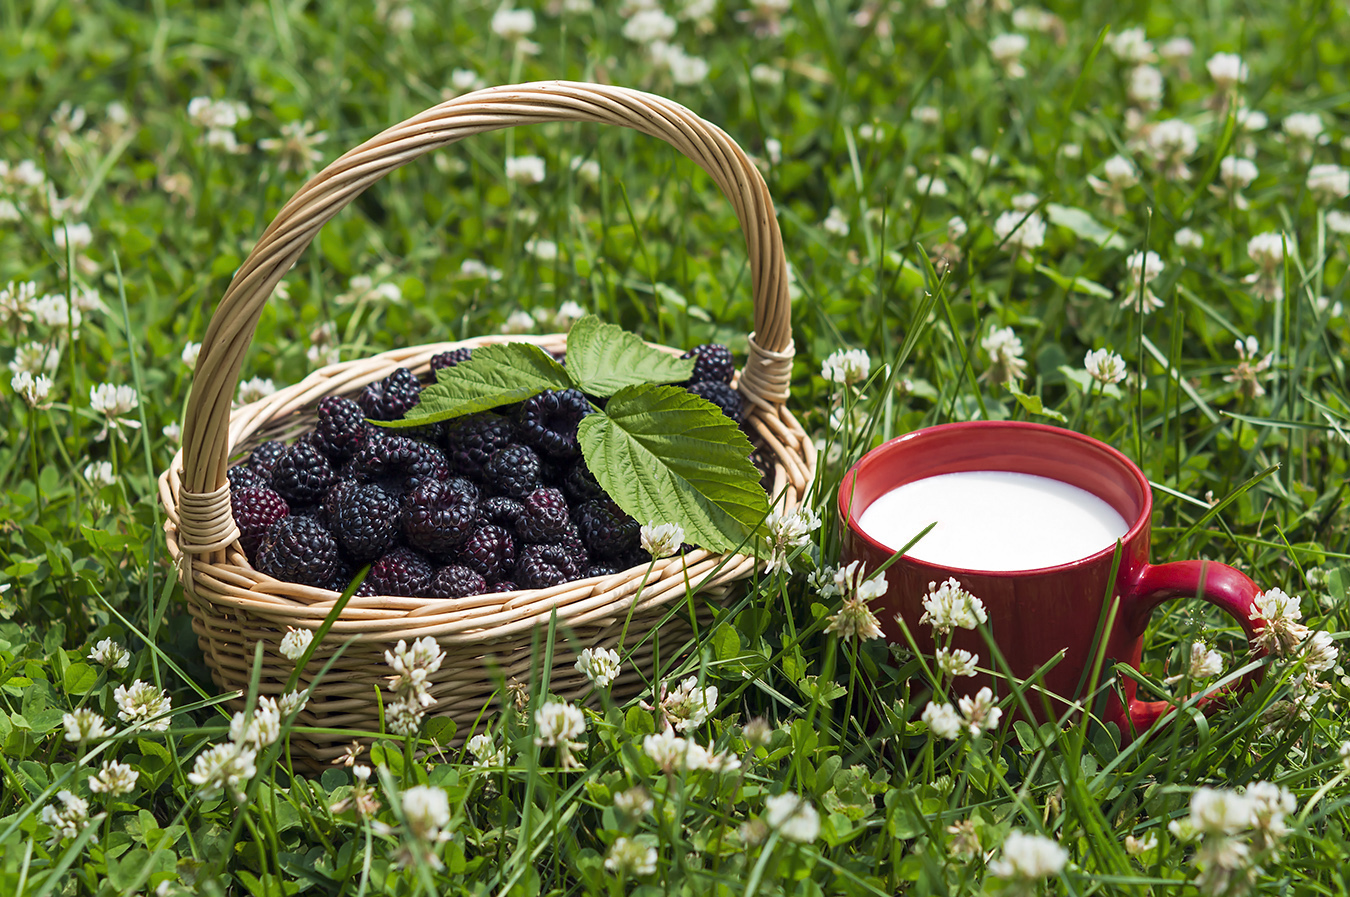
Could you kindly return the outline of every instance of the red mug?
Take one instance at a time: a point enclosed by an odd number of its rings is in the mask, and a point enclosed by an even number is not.
[[[873,607],[890,642],[906,644],[895,616],[900,615],[920,648],[929,653],[935,648],[928,626],[920,624],[930,584],[953,578],[984,603],[989,631],[1014,676],[1026,680],[1063,650],[1065,656],[1042,677],[1047,692],[1072,701],[1094,660],[1092,648],[1110,595],[1120,599],[1113,625],[1106,637],[1105,663],[1122,662],[1138,668],[1149,614],[1166,599],[1200,597],[1236,618],[1251,642],[1257,633],[1253,613],[1260,588],[1241,571],[1216,562],[1184,561],[1154,565],[1149,563],[1152,498],[1149,483],[1140,469],[1115,448],[1074,431],[1028,422],[978,421],[934,426],[898,437],[865,454],[845,475],[837,497],[843,529],[843,563],[859,560],[867,571],[877,570],[896,553],[861,530],[859,517],[876,499],[898,486],[933,476],[966,471],[1003,471],[1043,476],[1078,487],[1106,501],[1128,522],[1114,584],[1110,580],[1116,545],[1067,563],[1027,570],[989,571],[949,567],[902,555],[883,572],[889,588]],[[1133,679],[1122,679],[1123,704],[1113,694],[1106,707],[1104,720],[1116,723],[1126,740],[1148,729],[1173,707],[1170,702],[1138,700]],[[980,632],[956,628],[952,646],[980,655],[984,667],[994,667]],[[990,679],[987,675],[961,679],[958,687],[973,692]],[[1028,695],[1033,714],[1044,717],[1042,702]],[[1066,705],[1056,700],[1055,713],[1062,713]]]

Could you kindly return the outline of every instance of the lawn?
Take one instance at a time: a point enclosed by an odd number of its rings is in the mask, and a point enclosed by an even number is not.
[[[1350,419],[1344,277],[1350,253],[1350,12],[1334,2],[1011,6],[1008,0],[555,0],[534,4],[129,3],[0,2],[0,360],[8,365],[0,459],[0,892],[16,895],[456,894],[1337,893],[1346,890],[1350,682],[1338,653],[1350,616]],[[649,660],[594,652],[578,668],[594,685],[583,701],[549,692],[547,673],[567,627],[539,627],[528,673],[470,739],[436,717],[390,716],[373,749],[311,772],[288,757],[299,693],[277,704],[213,684],[167,546],[157,480],[174,459],[208,323],[236,271],[287,199],[341,153],[423,110],[480,87],[559,79],[621,85],[666,96],[721,127],[749,154],[773,196],[788,260],[794,354],[789,400],[819,459],[803,513],[778,527],[781,551],[692,623],[694,633],[633,699],[610,692],[607,673]],[[659,140],[617,127],[549,123],[473,137],[394,170],[324,226],[259,314],[234,403],[257,402],[325,365],[430,342],[565,331],[588,314],[673,348],[724,343],[743,364],[754,319],[748,258],[734,209],[707,174]],[[1004,677],[987,701],[957,700],[966,660],[876,638],[875,586],[843,572],[836,494],[846,469],[875,445],[926,426],[972,420],[1024,420],[1068,428],[1114,445],[1153,485],[1152,559],[1229,563],[1258,583],[1262,653],[1253,653],[1238,623],[1199,600],[1171,601],[1151,617],[1139,670],[1107,664],[1087,711],[1036,726],[1018,712],[1031,688]],[[390,665],[368,673],[391,707],[418,701],[417,676],[443,662],[435,645],[390,646]],[[1171,706],[1162,725],[1132,740],[1102,720],[1101,704],[1126,681]],[[1205,708],[1198,693],[1251,680],[1260,682]]]

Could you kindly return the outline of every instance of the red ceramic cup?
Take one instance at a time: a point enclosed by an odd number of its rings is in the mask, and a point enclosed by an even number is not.
[[[987,571],[947,567],[903,556],[884,571],[889,588],[873,607],[890,641],[905,644],[896,616],[901,616],[922,650],[933,650],[930,628],[920,622],[929,585],[953,577],[986,605],[990,633],[1015,677],[1026,679],[1063,650],[1065,656],[1042,679],[1047,692],[1069,700],[1081,699],[1078,689],[1092,663],[1094,638],[1110,597],[1119,596],[1120,605],[1106,640],[1105,663],[1122,662],[1138,668],[1145,629],[1151,612],[1166,599],[1200,597],[1236,618],[1251,641],[1257,624],[1251,619],[1259,587],[1243,573],[1217,562],[1183,561],[1154,565],[1149,562],[1151,489],[1142,471],[1118,451],[1101,442],[1069,430],[1026,422],[977,421],[924,428],[892,440],[867,453],[844,477],[837,500],[843,531],[843,563],[860,560],[868,571],[878,569],[895,553],[863,532],[857,523],[863,511],[880,496],[903,484],[938,475],[966,471],[1007,471],[1053,478],[1093,493],[1114,507],[1131,526],[1121,541],[1121,556],[1114,584],[1111,580],[1114,546],[1063,565],[1016,571]],[[1104,718],[1117,724],[1126,739],[1149,728],[1172,707],[1166,702],[1137,701],[1135,681],[1123,679],[1124,706],[1112,696]],[[980,632],[956,629],[953,646],[981,655],[981,667],[994,667]],[[973,693],[990,678],[961,679],[957,687]],[[1030,694],[1029,702],[1036,716],[1044,716],[1043,703]],[[1057,716],[1066,706],[1057,700],[1051,706]]]

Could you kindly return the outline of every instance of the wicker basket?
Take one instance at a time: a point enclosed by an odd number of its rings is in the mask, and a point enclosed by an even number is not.
[[[219,688],[247,689],[256,642],[265,645],[260,693],[279,695],[294,667],[278,650],[287,627],[317,629],[340,596],[333,592],[277,580],[253,569],[240,548],[226,475],[230,460],[267,439],[288,439],[311,428],[318,400],[331,395],[352,395],[403,366],[425,376],[433,354],[453,348],[525,339],[555,351],[565,347],[565,335],[494,337],[398,349],[357,361],[329,365],[261,401],[231,410],[244,358],[266,300],[325,223],[374,182],[409,161],[474,134],[534,122],[596,122],[626,127],[666,140],[705,170],[732,203],[745,234],[753,281],[754,317],[747,362],[735,383],[751,407],[750,423],[775,463],[773,492],[784,509],[797,506],[815,473],[814,448],[786,407],[792,356],[786,260],[767,185],[745,153],[724,132],[672,101],[630,89],[581,83],[549,82],[481,90],[441,104],[377,135],[330,164],[284,206],[233,279],[210,323],[199,355],[186,414],[181,452],[160,480],[169,551],[176,560],[201,648]],[[632,695],[653,679],[654,629],[658,627],[662,661],[689,638],[691,625],[683,600],[691,587],[702,603],[724,599],[734,583],[754,574],[754,558],[697,550],[658,562],[638,594],[645,567],[549,588],[444,600],[396,597],[351,598],[301,677],[309,685],[337,648],[350,641],[299,716],[291,750],[312,764],[338,757],[357,731],[380,732],[378,692],[389,674],[382,654],[398,640],[434,636],[448,654],[433,681],[434,715],[450,715],[457,724],[456,742],[470,735],[476,721],[493,718],[504,697],[503,685],[530,677],[532,637],[557,611],[558,633],[549,689],[572,699],[585,693],[589,684],[572,666],[581,648],[607,646],[626,654],[623,676],[613,686],[616,696]],[[625,646],[617,645],[627,619]]]

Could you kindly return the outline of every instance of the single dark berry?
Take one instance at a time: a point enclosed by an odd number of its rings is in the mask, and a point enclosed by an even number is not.
[[[576,519],[581,539],[592,556],[604,559],[617,559],[639,547],[640,535],[640,524],[609,499],[598,499],[586,503],[577,508]]]
[[[535,490],[522,501],[522,509],[516,521],[516,531],[525,542],[558,542],[571,527],[568,505],[564,496],[558,489],[541,488]]]
[[[589,401],[578,389],[546,390],[522,402],[516,416],[520,441],[537,450],[542,457],[557,461],[569,461],[580,457],[580,448],[577,438],[577,429],[581,419],[592,411]]]
[[[270,479],[267,474],[258,470],[247,464],[239,464],[227,469],[227,480],[230,484],[232,495],[242,489],[251,488],[270,488]]]
[[[514,424],[509,419],[491,411],[467,416],[450,422],[445,437],[444,444],[453,469],[458,474],[471,477],[480,477],[487,460],[499,449],[516,441]]]
[[[354,597],[373,597],[381,594],[370,575],[368,574],[354,593]]]
[[[534,544],[525,546],[521,553],[515,572],[515,581],[522,589],[541,589],[579,578],[583,568],[563,545]]]
[[[540,472],[539,458],[532,449],[522,445],[509,445],[496,451],[484,466],[483,476],[489,487],[504,495],[515,498],[524,498],[539,486]]]
[[[286,451],[287,446],[283,442],[274,440],[263,443],[254,449],[248,460],[249,465],[265,474],[270,474],[276,463]]]
[[[581,536],[580,530],[574,522],[569,520],[561,536],[557,538],[556,543],[564,546],[571,552],[577,563],[582,568],[590,563],[590,554]]]
[[[492,585],[495,592],[512,592],[519,591],[519,588],[515,582],[508,580],[502,580]]]
[[[328,526],[341,546],[353,561],[363,563],[379,557],[393,548],[399,532],[400,513],[398,501],[377,484],[353,484],[331,490],[325,504]]]
[[[426,558],[405,546],[399,546],[372,563],[370,571],[364,584],[370,584],[375,595],[401,596],[410,597],[420,595],[433,575],[434,567]]]
[[[431,479],[412,491],[405,497],[402,512],[402,530],[410,545],[437,557],[450,557],[476,527],[477,505],[470,494],[453,489],[449,483]]]
[[[284,499],[272,489],[265,487],[251,487],[232,491],[231,502],[233,517],[240,531],[240,541],[249,561],[256,563],[256,551],[273,525],[279,520],[289,514],[289,507]]]
[[[679,357],[683,359],[694,358],[695,362],[689,383],[714,382],[730,384],[734,373],[734,363],[731,352],[726,346],[718,344],[705,344],[695,347]]]
[[[774,460],[772,456],[767,450],[757,447],[751,453],[750,460],[761,475],[761,485],[767,493],[773,494],[774,470]]]
[[[650,564],[652,560],[652,556],[644,550],[640,548],[639,549],[615,561],[621,570],[625,570],[640,566],[644,567]]]
[[[473,348],[461,348],[434,355],[430,362],[430,368],[434,372],[444,368],[451,368],[472,358]]]
[[[586,567],[582,573],[581,578],[587,578],[607,576],[611,576],[620,572],[619,568],[612,562],[602,562],[600,563],[593,563]]]
[[[420,400],[421,384],[409,368],[399,368],[382,380],[367,385],[362,391],[357,401],[366,417],[374,420],[389,421],[402,419],[406,412],[417,405]]]
[[[511,531],[515,530],[519,518],[524,509],[521,502],[504,496],[493,496],[482,500],[479,505],[479,516],[480,522],[494,524]]]
[[[450,473],[448,463],[443,452],[433,445],[404,436],[381,433],[360,449],[352,459],[349,469],[353,476],[365,482],[376,482],[393,492],[401,492],[413,489],[430,480],[444,480]]]
[[[273,468],[271,479],[272,488],[290,503],[293,510],[298,506],[312,505],[323,499],[329,487],[336,478],[336,472],[326,456],[308,440],[301,440],[289,447]]]
[[[456,599],[485,593],[488,589],[487,583],[482,575],[466,567],[457,565],[451,565],[438,568],[422,594],[426,597],[437,599]]]
[[[575,506],[585,502],[606,497],[605,493],[583,460],[579,460],[567,470],[562,479],[562,489]]]
[[[317,423],[310,437],[314,444],[336,464],[349,460],[370,438],[371,426],[365,421],[365,413],[355,401],[345,397],[329,396],[320,401],[317,410]]]
[[[690,393],[705,399],[715,405],[729,418],[739,425],[745,423],[744,401],[739,392],[726,383],[714,381],[693,383],[687,388]]]
[[[287,514],[276,522],[258,549],[258,567],[262,572],[285,581],[323,588],[328,586],[338,571],[341,561],[337,543],[331,534],[312,518]]]
[[[477,504],[481,499],[481,491],[478,484],[467,477],[450,475],[445,481],[448,487],[455,491],[463,493],[467,495]]]
[[[461,546],[458,557],[460,563],[478,572],[489,582],[497,582],[501,577],[511,575],[516,561],[515,540],[508,530],[500,526],[488,524],[476,527]]]

